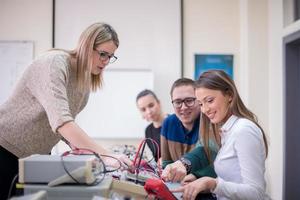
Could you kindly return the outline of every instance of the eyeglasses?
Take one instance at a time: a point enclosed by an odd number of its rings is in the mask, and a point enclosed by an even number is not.
[[[183,99],[178,99],[172,100],[172,105],[173,103],[174,108],[181,108],[183,103],[184,103],[186,107],[191,107],[195,105],[196,99],[195,97],[188,97],[186,98],[182,100]]]
[[[116,61],[117,59],[117,57],[116,56],[112,54],[111,56],[108,52],[95,50],[99,54],[99,58],[101,61],[105,61],[109,60],[109,63],[112,63]]]

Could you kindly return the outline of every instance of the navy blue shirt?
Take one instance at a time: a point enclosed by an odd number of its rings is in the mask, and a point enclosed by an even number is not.
[[[182,123],[176,115],[172,114],[165,119],[162,126],[161,135],[161,148],[162,152],[161,154],[163,163],[163,167],[168,164],[178,160],[181,156],[190,151],[194,148],[200,136],[199,132],[200,116],[195,119],[193,127],[191,131],[189,131],[184,127]]]

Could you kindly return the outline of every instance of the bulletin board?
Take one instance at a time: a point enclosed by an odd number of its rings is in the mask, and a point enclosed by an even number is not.
[[[0,41],[0,98],[0,105],[8,98],[12,91],[17,81],[20,77],[25,69],[32,60],[33,58],[34,43],[31,41]]]
[[[126,70],[118,69],[112,70],[113,69],[104,71],[104,83],[103,88],[96,92],[91,94],[87,105],[84,109],[78,116],[76,119],[77,123],[93,138],[143,138],[147,122],[143,120],[136,105],[136,97],[139,92],[145,89],[153,89],[153,72],[150,70],[132,70],[128,69]]]
[[[217,70],[221,70],[225,71],[233,80],[233,55],[229,54],[196,54],[195,57],[195,70],[194,79],[197,80],[202,73],[208,70],[216,69]]]

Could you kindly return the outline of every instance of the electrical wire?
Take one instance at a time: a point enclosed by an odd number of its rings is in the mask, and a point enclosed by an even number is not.
[[[156,146],[157,152],[158,152],[157,156],[157,160],[159,160],[159,147],[158,143],[154,140],[150,138],[144,138],[140,143],[134,159],[133,164],[134,169],[132,170],[135,174],[136,176],[135,180],[136,184],[138,180],[138,175],[140,172],[140,170],[144,170],[145,171],[150,172],[149,169],[143,169],[141,168],[141,164],[143,156],[146,143],[147,140],[151,141],[154,146]],[[162,172],[160,164],[157,165],[158,171],[157,171],[151,166],[150,161],[147,161],[148,165],[148,167],[150,167],[152,171],[151,172],[155,175],[157,175],[161,180],[161,174]],[[142,151],[140,150],[142,149]],[[141,151],[141,154],[140,152]]]
[[[108,157],[116,160],[117,161],[118,161],[119,165],[120,166],[115,169],[111,170],[109,170],[105,169],[105,173],[115,172],[116,171],[120,169],[121,169],[122,165],[122,163],[118,158],[108,155],[101,154],[102,157]]]
[[[150,138],[146,138],[145,140],[149,140],[153,143],[155,144],[157,152],[157,160],[159,161],[160,149],[158,143],[154,140]],[[157,162],[157,170],[158,170],[157,174],[160,178],[161,177],[162,171],[162,169],[160,164],[161,163]],[[153,169],[154,171],[156,170],[154,169]]]
[[[96,174],[94,175],[101,175],[102,172],[103,176],[101,179],[94,179],[96,180],[92,183],[86,184],[87,185],[93,185],[98,184],[103,181],[104,178],[106,173],[108,173],[106,169],[105,163],[104,162],[99,155],[95,152],[88,149],[80,148],[75,148],[70,151],[68,151],[64,152],[61,156],[61,162],[63,166],[64,170],[73,181],[78,184],[81,184],[76,178],[71,175],[65,164],[64,157],[70,154],[73,155],[93,155],[97,158],[99,163],[101,163],[103,167],[103,171]],[[87,151],[91,153],[83,153],[83,151]]]
[[[160,149],[158,144],[154,139],[150,138],[145,138],[146,140],[150,140],[152,146],[154,150],[154,153],[152,154],[156,155],[157,162],[159,159],[160,152],[159,149]],[[154,158],[155,160],[155,156],[151,156],[153,157],[148,161],[151,162]],[[146,141],[149,147],[150,147],[150,144],[149,146],[148,141]]]
[[[137,185],[138,179],[138,177],[140,165],[142,160],[144,151],[146,145],[146,141],[145,139],[143,143],[141,155],[136,168],[135,171],[136,177],[135,181]]]
[[[64,156],[61,156],[61,162],[64,169],[64,170],[68,175],[75,183],[80,184],[80,182],[75,178],[71,175],[65,164],[65,161],[63,159]]]
[[[18,174],[16,174],[13,179],[10,186],[7,198],[8,200],[11,196],[12,190],[14,183],[15,183],[18,176]]]
[[[157,162],[158,160],[157,164],[158,168],[157,166],[158,172],[158,176],[161,177],[162,171],[161,163],[159,162],[160,148],[157,142],[154,140],[150,138],[146,138],[146,140],[150,140],[151,142],[155,144],[157,152]]]

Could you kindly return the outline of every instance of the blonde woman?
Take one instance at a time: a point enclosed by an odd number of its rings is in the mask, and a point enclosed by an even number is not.
[[[111,154],[107,150],[100,146],[93,140],[74,121],[77,114],[84,108],[87,103],[90,92],[101,88],[102,80],[102,73],[109,63],[113,62],[118,58],[114,55],[119,45],[118,35],[110,25],[102,23],[95,23],[88,27],[81,35],[76,48],[72,51],[52,49],[32,62],[27,68],[12,94],[4,104],[0,106],[0,163],[0,177],[1,199],[6,199],[9,187],[13,178],[18,172],[18,158],[26,157],[32,154],[49,154],[53,146],[61,139],[67,140],[72,145],[79,148],[89,149],[99,154]],[[130,161],[123,155],[113,155],[130,165]],[[110,160],[104,158],[104,162],[112,164]]]

